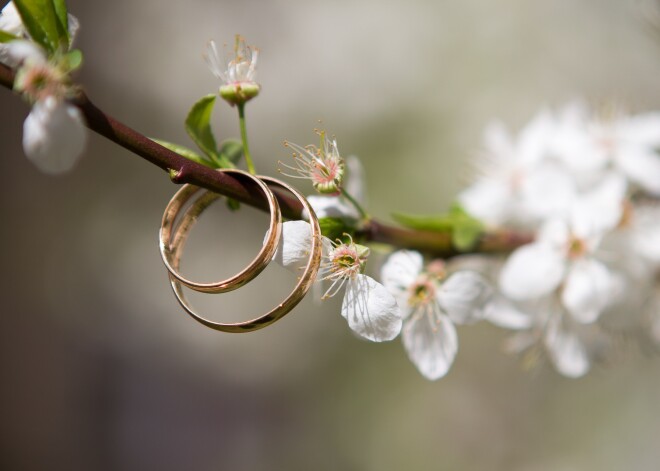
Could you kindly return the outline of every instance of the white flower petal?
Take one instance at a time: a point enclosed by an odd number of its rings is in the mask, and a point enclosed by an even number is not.
[[[587,324],[594,322],[611,302],[614,296],[613,290],[616,286],[608,268],[597,260],[591,259],[582,259],[573,263],[568,271],[562,295],[562,302],[576,321]]]
[[[24,32],[24,27],[20,15],[13,2],[14,1],[9,1],[0,13],[0,29],[15,36],[22,36]]]
[[[415,365],[423,376],[431,380],[439,379],[447,373],[453,363],[458,347],[458,339],[454,325],[446,316],[427,313],[415,313],[405,324],[402,331],[402,339],[409,358]]]
[[[629,117],[621,125],[621,133],[623,137],[627,142],[636,143],[649,147],[655,147],[660,146],[660,113],[656,112],[652,112]]]
[[[282,228],[282,232],[278,248],[273,260],[285,268],[296,271],[307,264],[310,254],[312,242],[311,225],[304,221],[288,221],[283,223]],[[329,240],[323,236],[322,240],[324,253],[329,253],[331,245]]]
[[[46,100],[36,103],[24,123],[23,144],[24,150],[28,158],[41,170],[47,173],[55,174],[69,171],[77,161],[84,149],[86,142],[86,131],[81,113],[77,108],[64,102],[58,101],[49,96]]]
[[[448,315],[453,322],[461,324],[470,323],[479,320],[483,317],[483,309],[486,302],[492,294],[492,289],[484,278],[479,274],[475,272],[466,270],[457,272],[450,276],[439,288],[436,295],[439,304]]]
[[[551,360],[556,369],[563,375],[574,378],[580,377],[587,373],[590,367],[590,361],[585,347],[578,337],[576,333],[564,329],[560,322],[559,316],[554,316],[549,323],[544,340]]]
[[[505,295],[515,300],[523,300],[536,298],[552,292],[559,284],[564,276],[565,262],[561,253],[545,244],[537,243],[532,243],[519,248],[510,255],[501,272],[499,278],[500,288]]]
[[[565,217],[569,212],[570,207],[575,198],[576,189],[573,179],[567,172],[553,163],[544,163],[535,167],[528,172],[527,177],[521,181],[520,194],[524,211],[532,218],[536,220],[552,217]]]
[[[533,316],[518,309],[512,302],[501,296],[496,296],[484,307],[484,319],[500,327],[515,330],[527,329],[532,326]]]
[[[407,305],[408,289],[416,280],[423,268],[423,258],[419,252],[407,250],[400,250],[391,254],[382,267],[381,272],[381,278],[383,285],[387,288],[390,293],[394,295],[402,308]],[[401,300],[397,299],[402,296]]]
[[[78,19],[73,15],[69,13],[68,18],[69,42],[69,46],[73,45],[74,42],[77,36],[78,32],[80,28],[80,23]]]
[[[578,237],[583,239],[594,238],[599,238],[602,234],[615,228],[622,216],[623,210],[623,203],[627,185],[624,176],[615,172],[609,172],[597,186],[578,198],[572,208],[571,217],[571,224],[572,232]]]
[[[307,199],[316,214],[317,218],[325,218],[329,217],[347,219],[359,219],[359,215],[355,207],[348,202],[343,198],[339,196],[309,195]],[[303,216],[307,220],[310,218],[306,212]]]
[[[551,115],[547,110],[543,110],[536,115],[521,131],[518,137],[517,144],[517,154],[520,161],[526,165],[537,164],[546,156],[549,150],[549,145],[550,139],[555,133],[555,123]]]
[[[660,156],[655,149],[638,145],[626,145],[617,155],[616,164],[630,179],[655,196],[660,196]]]
[[[656,264],[660,263],[660,206],[633,207],[633,227],[631,227],[630,239],[630,243],[633,249],[640,255]]]
[[[513,195],[512,189],[504,179],[486,179],[476,182],[458,195],[458,201],[466,211],[476,218],[495,226],[504,224],[510,218],[512,213]]]
[[[564,250],[564,249],[569,241],[571,236],[568,225],[564,219],[554,218],[545,222],[541,227],[538,232],[536,240],[540,243],[544,244],[556,250]]]
[[[363,338],[376,342],[391,340],[399,334],[402,325],[401,312],[393,296],[379,283],[367,275],[358,274],[354,279],[348,281],[345,295],[342,304],[341,314],[348,322],[350,328]]]
[[[29,61],[31,64],[36,65],[44,64],[48,61],[44,50],[40,46],[33,42],[26,40],[14,40],[6,45],[6,51],[9,58],[8,65],[14,66],[26,61]]]

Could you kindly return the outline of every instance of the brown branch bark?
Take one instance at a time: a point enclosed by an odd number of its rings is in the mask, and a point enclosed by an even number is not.
[[[168,173],[175,184],[190,183],[210,190],[257,208],[267,211],[268,207],[265,198],[255,184],[249,180],[223,173],[189,160],[162,146],[110,116],[97,107],[85,94],[81,93],[73,102],[84,114],[88,128],[152,163]],[[441,257],[447,257],[459,254],[452,245],[450,233],[411,230],[385,224],[373,219],[359,233],[368,241],[384,243],[396,247],[413,249]],[[471,253],[506,253],[531,240],[530,235],[504,231],[486,233]],[[296,199],[275,190],[284,217],[291,219],[301,219],[302,206]],[[0,64],[0,84],[9,89],[13,89],[14,73],[8,66]]]

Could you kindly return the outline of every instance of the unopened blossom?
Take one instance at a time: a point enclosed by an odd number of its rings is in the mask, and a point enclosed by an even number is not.
[[[22,39],[10,42],[8,51],[13,60],[20,64],[16,76],[14,88],[33,104],[32,110],[24,122],[23,145],[26,156],[42,171],[53,174],[67,172],[73,167],[84,150],[87,135],[82,115],[78,109],[66,101],[73,93],[66,70],[57,62],[48,60],[43,50],[34,43]]]
[[[475,272],[464,270],[448,276],[443,262],[436,261],[424,267],[422,256],[416,251],[400,250],[391,255],[382,268],[381,275],[384,285],[395,297],[403,315],[402,341],[410,359],[425,377],[432,380],[440,378],[448,372],[454,360],[458,347],[458,340],[454,324],[462,324],[474,322],[482,318],[484,304],[491,294],[491,290],[484,278]]]
[[[248,46],[245,41],[240,35],[236,35],[233,49],[229,53],[225,44],[223,59],[221,58],[217,47],[213,39],[207,43],[207,50],[204,57],[212,73],[223,82],[219,89],[220,96],[233,105],[242,104],[258,95],[260,87],[256,82],[256,69],[259,49]]]
[[[321,140],[319,146],[312,145],[302,146],[287,141],[284,145],[292,150],[293,166],[280,161],[279,163],[285,170],[280,170],[284,175],[294,178],[308,179],[320,194],[336,194],[340,191],[345,171],[345,163],[338,150],[337,142],[334,137],[330,138],[325,132],[316,130]]]
[[[368,254],[368,249],[351,241],[347,243],[331,241],[323,236],[323,258],[317,281],[325,282],[330,285],[325,291],[323,298],[331,297],[344,290],[341,313],[352,330],[361,337],[376,342],[391,340],[399,334],[402,323],[400,310],[394,298],[383,285],[363,273]],[[306,263],[311,249],[311,229],[309,223],[302,221],[291,221],[283,224],[281,241],[275,260],[286,268],[295,270]]]

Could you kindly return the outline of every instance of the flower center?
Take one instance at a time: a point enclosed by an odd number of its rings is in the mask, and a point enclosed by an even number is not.
[[[423,306],[428,304],[434,300],[436,288],[435,284],[429,276],[421,275],[408,289],[409,293],[408,302],[410,306],[415,307]]]
[[[346,245],[342,244],[335,248],[332,252],[330,256],[331,265],[330,268],[333,278],[338,277],[351,278],[359,273],[364,263],[361,259],[354,244]]]
[[[571,237],[570,241],[569,239],[567,250],[568,258],[572,259],[576,259],[582,257],[587,251],[587,245],[585,241],[576,237]]]
[[[33,100],[39,101],[48,96],[53,96],[58,99],[64,98],[66,91],[66,87],[62,82],[62,76],[54,69],[48,65],[30,65],[24,67],[17,81],[17,89],[23,92]]]

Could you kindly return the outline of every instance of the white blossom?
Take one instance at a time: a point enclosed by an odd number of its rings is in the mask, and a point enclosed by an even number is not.
[[[604,234],[616,227],[622,215],[624,186],[614,174],[611,179],[606,180],[598,187],[575,202],[569,220],[553,219],[544,224],[534,242],[523,246],[513,252],[502,269],[499,279],[502,292],[511,299],[521,301],[542,297],[559,290],[561,299],[565,307],[580,323],[593,323],[602,312],[614,300],[619,283],[616,275],[595,255]]]
[[[236,35],[234,46],[229,54],[225,44],[224,57],[221,58],[217,47],[213,39],[207,43],[207,50],[204,57],[209,68],[213,74],[223,82],[219,90],[220,95],[232,105],[244,103],[259,94],[260,87],[256,82],[256,69],[258,57],[258,49],[248,46],[245,41],[240,35]]]
[[[555,130],[555,124],[551,115],[547,112],[541,112],[523,129],[517,139],[513,139],[501,125],[493,124],[487,128],[485,140],[486,147],[479,164],[480,175],[476,181],[458,196],[459,203],[472,215],[490,225],[499,226],[512,223],[522,225],[534,224],[540,219],[558,215],[566,211],[572,199],[575,189],[570,176],[558,162],[548,159]]]
[[[440,378],[448,372],[454,360],[458,347],[458,340],[454,323],[461,324],[474,322],[482,318],[484,305],[491,293],[491,289],[480,275],[471,271],[458,271],[447,278],[443,262],[435,262],[424,268],[422,256],[415,251],[401,250],[392,254],[382,268],[381,275],[385,287],[395,296],[403,314],[402,341],[410,359],[425,377],[432,380]]]
[[[391,340],[399,334],[402,325],[401,312],[394,298],[382,285],[372,278],[362,273],[368,254],[368,249],[352,242],[346,243],[333,242],[323,236],[323,259],[317,280],[328,282],[330,286],[325,290],[324,298],[331,297],[345,289],[341,310],[341,314],[347,321],[350,328],[361,337],[376,342]],[[282,236],[275,260],[287,269],[295,270],[306,263],[311,249],[311,227],[306,221],[290,221],[283,224]]]

